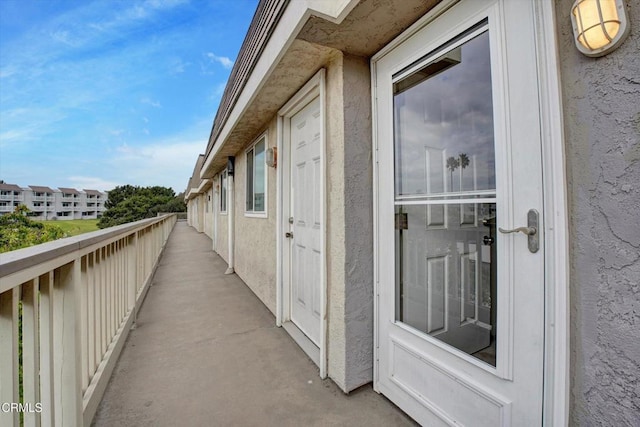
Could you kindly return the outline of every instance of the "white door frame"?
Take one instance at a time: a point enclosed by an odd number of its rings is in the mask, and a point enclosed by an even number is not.
[[[543,389],[543,423],[547,426],[560,426],[569,424],[569,392],[570,388],[569,347],[569,257],[566,181],[562,106],[555,22],[555,8],[553,0],[534,1],[536,54],[538,67],[540,121],[542,140],[542,163],[543,177],[544,223],[545,271],[545,326]],[[443,0],[442,2],[371,58],[372,108],[374,121],[372,138],[373,143],[374,259],[374,389],[379,392],[379,334],[378,313],[380,300],[379,243],[380,227],[378,215],[379,191],[378,142],[376,123],[377,114],[376,69],[377,61],[461,0]]]
[[[213,241],[212,246],[212,250],[217,253],[218,222],[218,215],[219,215],[217,207],[219,206],[218,201],[220,192],[218,174],[212,180],[212,212],[213,216],[212,227],[212,237]]]
[[[321,69],[278,111],[277,128],[277,151],[278,155],[277,176],[277,200],[276,241],[277,263],[276,279],[277,283],[276,308],[276,324],[285,328],[309,356],[318,364],[321,378],[326,378],[327,374],[327,280],[326,247],[326,134],[325,69]],[[321,124],[320,133],[321,155],[320,203],[321,241],[322,260],[321,265],[320,316],[321,320],[319,354],[314,354],[315,346],[304,334],[296,332],[297,328],[291,328],[290,315],[290,254],[288,241],[283,234],[289,229],[288,217],[290,198],[290,119],[316,97],[320,97]]]

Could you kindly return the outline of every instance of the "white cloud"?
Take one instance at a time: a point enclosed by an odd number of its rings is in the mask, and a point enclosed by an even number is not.
[[[172,75],[184,73],[185,72],[187,67],[191,65],[189,62],[184,62],[179,58],[175,58],[170,61],[169,67],[169,71]]]
[[[0,78],[6,78],[16,74],[17,70],[18,69],[14,66],[10,65],[0,69]]]
[[[160,103],[160,102],[153,100],[147,97],[140,99],[140,103],[144,104],[149,105],[155,108],[161,108],[162,106]]]
[[[68,30],[59,30],[50,33],[51,38],[55,41],[58,42],[62,43],[69,46],[76,46],[77,44],[72,39]]]
[[[191,174],[198,155],[205,149],[206,143],[200,140],[182,141],[173,139],[144,146],[135,147],[127,144],[122,144],[116,148],[116,155],[108,161],[110,173],[114,176],[126,176],[129,182],[144,186],[151,185],[159,185],[173,188],[176,193],[183,190]]]
[[[67,178],[73,188],[80,189],[89,189],[103,191],[108,191],[118,186],[124,184],[116,182],[105,180],[101,178],[97,177],[76,176],[72,176]]]
[[[223,56],[218,56],[213,53],[210,52],[205,55],[212,61],[210,62],[216,62],[220,63],[223,67],[227,69],[231,69],[233,65],[233,61],[227,57]]]

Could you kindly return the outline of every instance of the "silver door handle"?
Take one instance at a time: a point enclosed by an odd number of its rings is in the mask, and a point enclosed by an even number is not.
[[[521,232],[529,236],[536,235],[537,231],[536,227],[518,227],[518,228],[507,230],[508,229],[499,228],[499,231],[504,234],[507,234]]]
[[[522,232],[524,234],[528,236],[528,248],[531,253],[536,253],[539,249],[539,237],[538,233],[539,217],[538,211],[534,209],[530,209],[528,212],[527,217],[528,226],[524,227],[518,227],[513,229],[509,229],[497,228],[501,233],[506,234]]]

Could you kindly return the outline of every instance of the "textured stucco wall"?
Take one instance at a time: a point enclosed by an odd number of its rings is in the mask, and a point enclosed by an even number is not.
[[[589,58],[579,54],[573,44],[569,13],[573,0],[558,0],[556,5],[563,98],[570,226],[571,318],[571,408],[571,425],[595,425],[640,426],[640,2],[626,0],[631,19],[631,34],[618,50],[601,58]]]
[[[327,228],[328,341],[328,374],[346,393],[372,380],[373,354],[373,291],[372,228],[372,176],[370,74],[368,60],[336,52],[327,65]]]
[[[245,215],[246,179],[246,147],[236,153],[235,176],[236,180],[235,207],[236,211],[235,236],[235,270],[237,274],[272,312],[276,314],[276,173],[276,169],[267,167],[267,218],[249,217]],[[276,122],[275,117],[269,124],[267,134],[267,148],[276,146]],[[249,146],[256,139],[247,142]]]
[[[327,232],[326,245],[328,302],[327,306],[328,374],[341,389],[348,391],[346,387],[345,322],[345,271],[344,267],[345,253],[345,242],[344,155],[344,121],[343,100],[343,54],[335,50],[326,66],[326,179],[327,215],[326,226]]]
[[[344,134],[344,143],[345,239],[345,313],[346,345],[346,390],[352,390],[373,380],[373,216],[371,106],[370,74],[369,61],[362,58],[346,55],[343,60]]]
[[[200,232],[202,233],[204,230],[204,215],[205,207],[204,196],[203,194],[199,194],[196,198],[198,207],[197,206],[198,214],[197,225],[196,229]]]

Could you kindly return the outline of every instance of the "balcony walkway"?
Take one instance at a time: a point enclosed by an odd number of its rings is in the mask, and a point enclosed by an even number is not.
[[[320,380],[317,368],[282,328],[275,327],[275,318],[237,275],[225,276],[226,263],[212,251],[209,238],[180,221],[176,225],[170,237],[151,287],[137,319],[137,327],[130,334],[94,420],[94,426],[396,426],[412,426],[417,425],[386,399],[373,391],[369,384],[346,396],[331,380]]]

